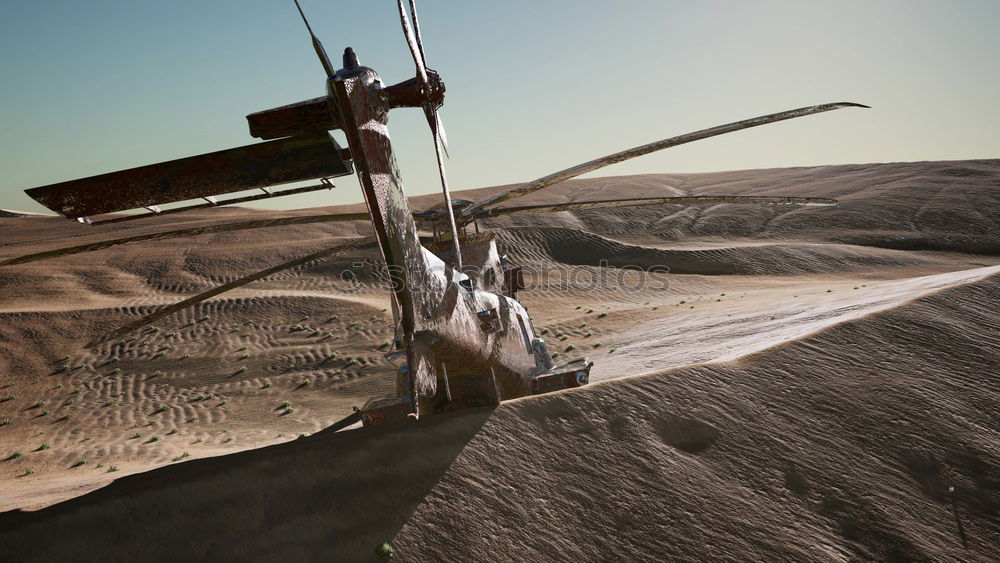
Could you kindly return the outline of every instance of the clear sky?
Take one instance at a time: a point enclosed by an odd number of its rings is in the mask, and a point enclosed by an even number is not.
[[[522,0],[492,1],[420,0],[418,4],[429,65],[441,72],[448,89],[443,114],[452,151],[447,170],[454,189],[520,182],[627,147],[743,118],[829,101],[855,101],[874,106],[871,110],[842,110],[694,143],[610,167],[591,175],[706,171],[805,165],[1000,157],[1000,2],[993,0],[684,1],[664,0]],[[324,77],[291,0],[34,0],[2,3],[0,17],[0,207],[34,211],[44,210],[22,193],[25,188],[252,143],[244,115],[324,94]],[[390,84],[414,76],[393,0],[301,0],[313,27],[335,60],[348,44]],[[409,194],[438,192],[431,137],[420,110],[396,110],[389,125]],[[270,206],[296,208],[361,201],[355,179],[340,178],[337,190],[273,200]]]

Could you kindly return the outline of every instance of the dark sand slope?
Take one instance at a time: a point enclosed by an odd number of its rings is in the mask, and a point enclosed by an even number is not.
[[[929,296],[889,312],[837,326],[814,336],[728,363],[696,366],[596,385],[582,390],[508,402],[495,411],[474,411],[364,432],[324,433],[269,448],[205,460],[195,460],[124,479],[91,494],[40,511],[0,515],[0,540],[10,560],[236,558],[300,560],[365,560],[378,541],[391,538],[403,561],[674,559],[797,560],[992,560],[1000,535],[1000,457],[997,412],[1000,390],[994,369],[1000,364],[1000,323],[995,315],[1000,279],[992,278]],[[952,485],[969,550],[963,550],[947,487]]]
[[[658,374],[599,384],[585,390],[510,402],[495,412],[396,536],[395,545],[412,560],[428,560],[445,553],[450,560],[625,559],[644,561],[683,559],[786,560],[994,560],[1000,541],[1000,382],[996,373],[1000,362],[1000,277],[948,290],[882,314],[833,327],[825,332],[732,362],[682,368]],[[947,487],[953,487],[969,550],[963,550]]]

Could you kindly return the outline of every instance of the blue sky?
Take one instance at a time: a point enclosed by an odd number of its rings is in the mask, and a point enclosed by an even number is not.
[[[872,110],[843,110],[691,144],[605,169],[592,175],[705,171],[804,165],[1000,157],[1000,56],[1000,2],[989,0],[940,1],[906,0],[776,1],[566,0],[483,2],[420,0],[419,7],[429,65],[440,71],[448,87],[443,115],[453,153],[447,165],[453,189],[519,182],[631,146],[743,118],[827,101],[856,101],[874,106]],[[37,1],[5,2],[0,12],[0,208],[43,210],[22,192],[26,188],[250,143],[245,114],[324,94],[324,78],[291,0]],[[314,28],[335,60],[348,44],[390,84],[414,76],[393,0],[301,0]],[[419,110],[396,110],[390,121],[390,130],[409,194],[439,192],[429,131]],[[270,201],[273,207],[297,208],[361,201],[356,180],[341,177],[336,190]]]

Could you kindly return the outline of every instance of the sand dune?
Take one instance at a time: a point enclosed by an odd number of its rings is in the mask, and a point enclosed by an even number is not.
[[[506,253],[528,270],[531,289],[521,296],[551,348],[567,359],[586,355],[596,362],[590,388],[505,403],[493,412],[473,411],[372,430],[332,433],[322,431],[369,397],[394,391],[393,371],[381,355],[391,332],[387,301],[367,265],[377,258],[372,248],[359,248],[304,264],[165,317],[152,326],[91,348],[85,343],[150,313],[228,281],[371,232],[365,222],[297,225],[154,240],[162,231],[318,212],[218,209],[94,228],[42,216],[0,217],[0,260],[113,238],[138,237],[136,243],[0,268],[0,421],[0,497],[0,542],[16,560],[198,557],[366,560],[377,543],[391,540],[403,560],[782,559],[988,560],[1000,540],[997,353],[1000,160],[816,167],[700,174],[662,174],[572,181],[517,201],[519,205],[620,197],[727,194],[837,197],[842,203],[833,209],[655,206],[489,219]],[[963,550],[947,487],[952,487],[969,550]],[[501,188],[485,188],[460,194],[473,201]],[[420,195],[413,207],[428,208],[437,198]],[[338,276],[349,269],[357,281],[346,285]],[[355,205],[320,212],[357,212]]]

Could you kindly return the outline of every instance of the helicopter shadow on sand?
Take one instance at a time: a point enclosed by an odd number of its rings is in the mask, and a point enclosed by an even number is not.
[[[98,548],[105,556],[162,560],[183,556],[237,558],[249,552],[281,554],[310,560],[322,553],[345,560],[368,559],[374,546],[392,540],[471,440],[493,415],[493,407],[473,408],[421,419],[418,423],[407,421],[391,422],[361,431],[322,431],[281,444],[205,459],[196,459],[121,478],[100,490],[36,511],[12,511],[0,514],[0,543],[25,552],[11,560],[74,558]],[[50,540],[54,529],[61,529],[57,543]],[[121,510],[123,506],[147,507],[143,510]],[[205,531],[211,530],[211,541],[205,541]]]

